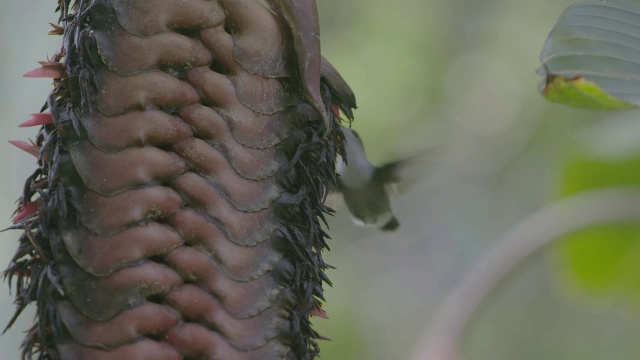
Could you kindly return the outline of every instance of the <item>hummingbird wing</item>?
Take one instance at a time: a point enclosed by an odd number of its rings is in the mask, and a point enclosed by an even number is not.
[[[384,184],[387,191],[390,195],[399,195],[404,193],[425,177],[428,168],[429,170],[434,154],[438,149],[430,149],[416,155],[408,156],[402,159],[390,162],[380,166],[376,167],[373,175],[374,181],[378,181]]]
[[[373,176],[375,182],[379,182],[384,184],[387,191],[390,195],[400,195],[409,188],[416,182],[416,178],[407,174],[408,173],[407,168],[416,160],[412,158],[408,158],[391,162],[378,167],[376,169]]]

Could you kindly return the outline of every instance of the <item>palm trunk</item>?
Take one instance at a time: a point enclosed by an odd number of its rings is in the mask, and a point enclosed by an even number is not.
[[[319,53],[319,42],[308,41],[313,29],[299,29],[301,19],[314,19],[315,1],[307,1],[292,14],[293,1],[271,1],[271,12],[254,0],[76,0],[60,0],[61,26],[53,31],[64,36],[63,48],[52,60],[30,75],[53,77],[55,86],[42,112],[27,125],[42,125],[34,147],[20,144],[38,155],[38,168],[27,181],[14,227],[24,229],[19,248],[5,275],[15,281],[17,317],[27,304],[36,302],[38,318],[23,344],[23,359],[310,359],[318,355],[317,333],[310,327],[309,313],[321,313],[322,284],[327,281],[322,254],[327,236],[319,224],[330,211],[322,202],[335,180],[334,160],[344,149],[336,111],[340,107],[350,117],[355,104],[347,85]]]

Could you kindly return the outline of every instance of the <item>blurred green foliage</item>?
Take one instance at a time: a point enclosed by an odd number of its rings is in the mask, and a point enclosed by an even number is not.
[[[573,4],[563,11],[554,25],[542,51],[541,58],[543,64],[540,70],[544,78],[542,93],[548,100],[576,107],[606,110],[629,109],[640,103],[640,68],[635,60],[640,52],[640,35],[637,30],[640,25],[640,6],[636,0],[619,0],[607,2],[595,0],[585,0]],[[640,224],[612,224],[582,230],[566,237],[558,246],[566,278],[592,293],[631,300],[637,307],[640,303]],[[583,135],[576,137],[575,148],[566,154],[560,184],[560,196],[568,196],[582,191],[615,186],[640,186],[640,149],[638,145],[638,118],[631,117],[615,120],[610,124],[588,126]]]
[[[563,104],[575,107],[599,110],[616,110],[631,109],[636,107],[629,103],[622,101],[611,96],[602,90],[595,82],[589,81],[581,77],[570,79],[560,76],[555,76],[547,83],[542,92],[543,96],[549,101]]]
[[[570,235],[559,243],[559,254],[565,266],[565,275],[575,284],[591,293],[609,297],[620,296],[636,305],[640,304],[640,224],[612,224],[583,230]],[[633,137],[621,137],[622,132],[633,134],[638,126],[633,124],[638,120],[631,117],[612,120],[610,124],[598,124],[590,126],[576,139],[574,149],[566,155],[560,189],[561,196],[568,196],[582,191],[615,186],[640,186],[640,148]]]
[[[635,224],[623,225],[618,224],[598,227],[580,231],[566,237],[559,245],[562,260],[566,264],[569,278],[582,288],[598,295],[615,296],[623,296],[627,300],[631,299],[636,306],[640,304],[640,263],[638,259],[640,255],[640,225]]]

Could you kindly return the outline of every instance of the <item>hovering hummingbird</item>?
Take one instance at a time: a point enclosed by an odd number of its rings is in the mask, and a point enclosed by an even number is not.
[[[366,156],[363,144],[361,139],[356,131],[343,126],[341,128],[346,140],[346,158],[339,157],[336,162],[337,184],[337,190],[342,193],[345,202],[352,215],[355,223],[361,225],[373,225],[384,231],[391,231],[397,229],[400,224],[391,211],[389,196],[398,194],[398,185],[406,180],[402,177],[401,171],[407,164],[417,158],[409,158],[396,161],[380,166],[375,166],[370,163]]]

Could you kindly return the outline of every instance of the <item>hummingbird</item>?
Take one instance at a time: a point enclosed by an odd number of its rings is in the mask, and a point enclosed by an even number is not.
[[[384,231],[393,231],[399,227],[399,222],[392,212],[390,205],[390,195],[396,195],[399,191],[398,187],[404,180],[402,171],[405,166],[416,158],[408,158],[392,162],[379,166],[372,165],[366,156],[362,140],[355,130],[342,126],[340,126],[346,142],[345,153],[345,158],[339,157],[336,162],[337,184],[337,189],[342,195],[355,223],[362,226],[373,225]]]

